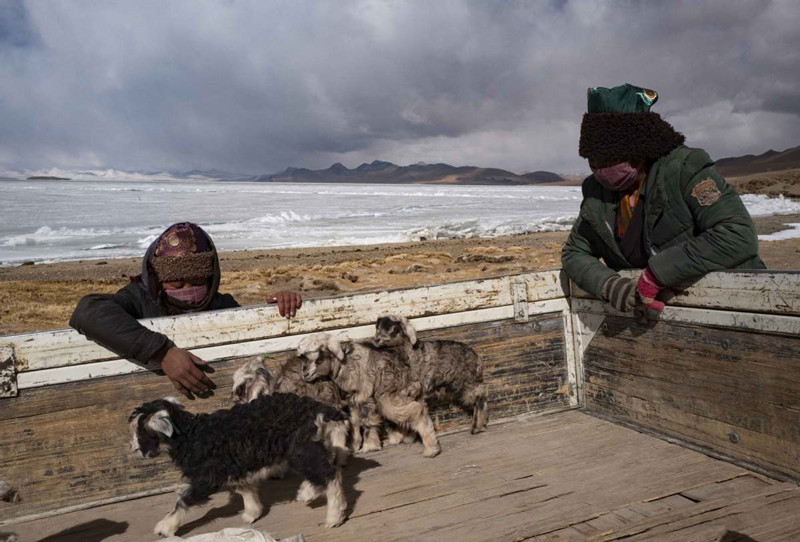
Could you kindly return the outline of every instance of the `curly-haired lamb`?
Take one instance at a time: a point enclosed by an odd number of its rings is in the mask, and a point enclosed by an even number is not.
[[[273,375],[267,368],[260,356],[247,359],[233,374],[232,397],[234,403],[247,403],[263,395],[269,395],[275,392],[290,393],[311,398],[341,411],[345,408],[338,386],[329,379],[322,379],[309,383],[303,378],[302,361],[296,356],[291,357],[280,365]],[[325,422],[323,443],[335,456],[337,465],[344,466],[349,455],[347,443],[349,424],[345,421],[338,421]],[[280,477],[285,473],[275,472],[276,477]]]
[[[483,370],[481,360],[475,351],[465,343],[447,340],[431,340],[417,341],[416,331],[407,318],[389,315],[378,318],[373,342],[377,347],[391,349],[400,349],[404,354],[420,383],[424,399],[431,404],[450,402],[454,400],[473,416],[471,432],[475,434],[486,430],[488,419],[487,391],[483,379]]]
[[[327,451],[321,442],[324,422],[345,419],[340,411],[308,398],[290,394],[277,393],[256,398],[252,402],[206,414],[191,414],[172,398],[148,402],[135,409],[129,418],[132,449],[145,457],[156,457],[162,447],[166,448],[174,464],[181,470],[186,483],[179,491],[179,497],[174,509],[155,526],[155,534],[169,537],[179,529],[189,507],[204,503],[214,493],[227,489],[240,493],[244,501],[243,521],[253,523],[263,511],[258,491],[258,484],[269,475],[271,470],[286,465],[305,479],[298,493],[298,500],[309,502],[327,490],[327,506],[326,527],[333,527],[343,523],[346,504],[342,488],[340,470],[329,460]]]

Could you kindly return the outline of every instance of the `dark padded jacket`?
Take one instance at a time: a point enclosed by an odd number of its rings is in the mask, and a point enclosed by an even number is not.
[[[729,269],[765,269],[758,255],[758,242],[753,221],[738,195],[715,169],[714,163],[704,150],[679,146],[651,166],[657,169],[643,187],[645,222],[643,234],[645,247],[650,256],[648,265],[659,282],[666,287],[681,287],[699,279],[708,272]],[[632,267],[620,251],[615,234],[616,216],[621,194],[606,189],[595,180],[593,175],[583,181],[583,200],[579,216],[562,251],[562,265],[569,277],[581,288],[600,298],[603,284],[620,269]]]
[[[164,316],[163,310],[152,298],[141,282],[136,281],[129,284],[113,294],[90,294],[80,300],[71,317],[69,325],[92,340],[125,358],[145,363],[149,361],[160,362],[169,347],[175,345],[166,335],[150,330],[139,323],[137,319]],[[231,295],[216,293],[206,310],[214,310],[238,307],[239,305]]]

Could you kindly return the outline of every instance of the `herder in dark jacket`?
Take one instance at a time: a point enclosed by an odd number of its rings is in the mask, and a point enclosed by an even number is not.
[[[158,364],[178,391],[190,398],[190,391],[199,395],[215,385],[198,367],[206,364],[200,358],[176,346],[166,335],[152,331],[140,324],[136,319],[238,307],[239,305],[231,295],[218,293],[220,270],[218,255],[212,240],[204,230],[195,224],[186,222],[171,225],[149,246],[142,263],[142,274],[114,294],[93,294],[82,297],[72,315],[69,325],[88,338],[124,357],[144,363]],[[284,291],[267,297],[267,302],[277,302],[281,316],[293,317],[302,304],[299,294]]]
[[[758,256],[758,243],[753,222],[737,193],[724,180],[705,151],[684,146],[684,137],[658,115],[649,111],[659,96],[654,91],[626,84],[612,88],[593,87],[588,90],[588,111],[582,121],[579,154],[588,160],[593,174],[582,182],[583,200],[579,216],[562,251],[562,265],[566,272],[581,288],[606,301],[619,311],[631,311],[638,301],[657,311],[663,310],[663,302],[656,299],[661,289],[685,286],[712,271],[728,269],[764,269],[764,265]],[[615,271],[627,268],[644,269],[637,283],[621,277]]]

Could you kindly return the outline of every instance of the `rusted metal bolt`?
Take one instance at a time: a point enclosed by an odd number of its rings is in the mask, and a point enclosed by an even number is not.
[[[738,444],[741,440],[739,435],[735,431],[731,431],[728,436],[729,436],[730,441],[735,444]]]
[[[534,333],[535,332],[540,332],[541,330],[541,325],[539,322],[535,322],[533,326]]]

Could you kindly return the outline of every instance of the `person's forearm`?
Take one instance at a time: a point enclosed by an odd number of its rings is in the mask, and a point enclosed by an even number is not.
[[[116,303],[110,295],[89,295],[81,299],[70,320],[70,325],[89,339],[109,349],[122,357],[146,363],[172,342],[166,336],[148,329],[140,324],[137,319]]]

